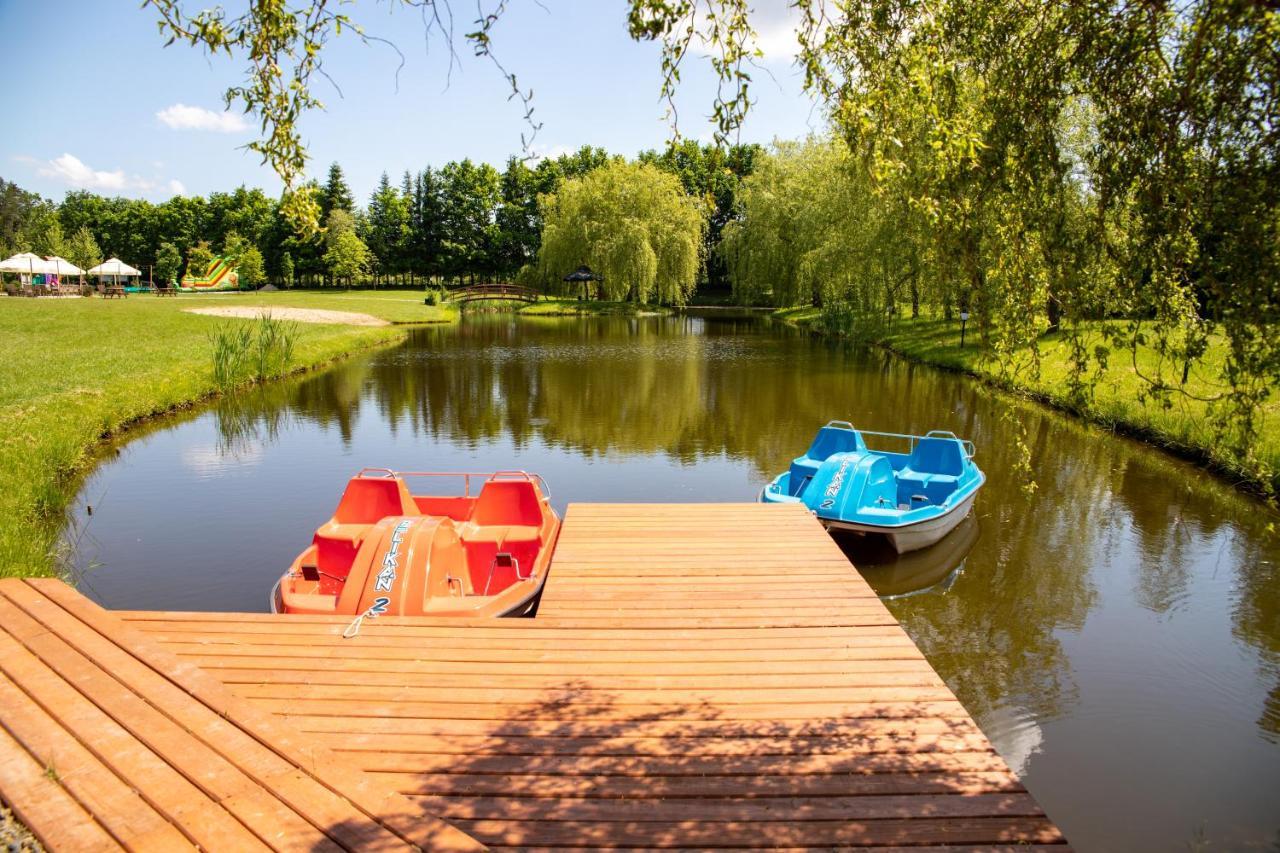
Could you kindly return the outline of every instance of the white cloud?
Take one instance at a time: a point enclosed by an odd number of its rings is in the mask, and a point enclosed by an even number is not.
[[[129,183],[123,170],[105,171],[95,170],[70,153],[64,154],[39,166],[37,171],[43,176],[57,178],[72,186],[86,189],[123,190]]]
[[[755,5],[752,11],[751,23],[756,33],[756,45],[762,52],[766,61],[792,60],[799,52],[797,30],[801,22],[800,14],[788,5],[783,5],[778,2],[763,2]]]
[[[187,188],[177,179],[165,180],[157,176],[147,177],[137,174],[126,174],[123,169],[107,170],[94,169],[73,154],[65,153],[51,160],[41,160],[25,155],[14,155],[13,160],[34,166],[39,175],[57,180],[73,188],[91,190],[109,193],[139,193],[151,195],[165,190],[171,195],[184,195]]]
[[[555,159],[561,156],[574,153],[579,149],[563,144],[544,145],[536,142],[529,147],[529,154],[533,160],[550,159]]]
[[[226,133],[237,133],[246,130],[248,126],[242,116],[229,112],[218,113],[208,109],[178,103],[157,112],[155,117],[167,127],[177,130],[196,130]]]

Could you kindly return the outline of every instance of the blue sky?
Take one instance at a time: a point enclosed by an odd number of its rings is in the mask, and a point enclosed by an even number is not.
[[[163,47],[152,10],[139,10],[137,0],[0,0],[0,32],[7,33],[0,110],[6,118],[0,140],[0,174],[25,188],[59,200],[69,189],[86,188],[105,194],[164,199],[177,192],[200,195],[245,184],[277,193],[280,182],[243,146],[255,133],[252,124],[222,113],[222,91],[242,78],[243,63],[223,57],[210,58],[186,46]],[[457,59],[447,86],[448,51],[439,36],[424,44],[424,27],[416,12],[366,0],[344,8],[373,35],[394,41],[406,60],[397,80],[398,55],[390,48],[344,35],[329,47],[325,68],[343,90],[341,95],[323,80],[314,87],[327,109],[307,116],[300,126],[312,156],[309,173],[322,177],[331,161],[340,161],[358,199],[365,202],[383,169],[393,175],[467,157],[500,165],[520,148],[520,133],[527,131],[518,102],[507,102],[508,86],[488,60],[473,58],[462,38],[476,16],[471,0],[454,0]],[[670,133],[659,99],[659,48],[630,41],[625,32],[626,4],[620,0],[514,0],[494,31],[495,52],[526,88],[533,87],[536,116],[543,124],[534,149],[552,155],[590,143],[626,155],[663,145]],[[823,126],[823,114],[803,92],[788,49],[792,41],[784,0],[759,0],[755,22],[767,60],[754,74],[756,105],[741,136],[744,142],[800,137]],[[680,130],[687,137],[709,139],[714,82],[703,60],[687,69],[680,99]]]

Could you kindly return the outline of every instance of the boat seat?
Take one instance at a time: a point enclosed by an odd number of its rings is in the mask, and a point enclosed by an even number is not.
[[[357,546],[373,526],[368,524],[350,523],[335,523],[326,524],[317,530],[317,536],[325,539],[345,541]]]
[[[475,527],[463,535],[463,539],[468,542],[475,542],[494,543],[498,545],[514,542],[534,542],[539,541],[541,534],[541,527],[528,525],[490,525],[481,527]]]
[[[903,468],[897,474],[897,478],[900,482],[916,484],[927,486],[931,484],[956,484],[960,477],[953,475],[914,471],[909,468]]]
[[[932,476],[948,476],[955,478],[963,474],[965,458],[963,447],[959,440],[952,438],[924,437],[917,442],[911,452],[902,471],[909,471],[916,474],[924,474]]]

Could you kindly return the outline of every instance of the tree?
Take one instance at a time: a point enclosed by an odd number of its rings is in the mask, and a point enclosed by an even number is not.
[[[390,184],[387,174],[383,171],[378,187],[370,198],[365,240],[376,261],[379,270],[385,274],[399,272],[403,267],[402,252],[409,229],[409,203],[405,196]]]
[[[446,164],[439,172],[441,185],[440,194],[442,243],[440,264],[442,273],[457,278],[493,272],[496,268],[495,258],[498,240],[495,216],[499,198],[500,176],[489,164],[475,164],[470,159]]]
[[[327,180],[319,196],[319,205],[322,222],[327,221],[332,212],[336,210],[352,214],[355,209],[354,198],[339,164],[335,161],[329,168]]]
[[[201,240],[188,250],[188,256],[186,274],[195,277],[203,276],[211,265],[214,257],[207,241]]]
[[[535,258],[538,247],[541,224],[533,173],[523,161],[514,156],[509,158],[500,182],[500,202],[495,218],[499,236],[494,258],[495,266],[503,274],[509,277]]]
[[[80,226],[66,244],[66,259],[76,266],[86,270],[98,265],[103,260],[101,252],[91,231],[85,226]]]
[[[169,284],[175,283],[181,266],[181,256],[174,243],[165,242],[160,245],[156,255],[154,269],[155,274],[160,281]]]
[[[241,288],[251,289],[262,283],[265,279],[265,273],[262,255],[256,247],[248,246],[240,253],[236,269]]]
[[[294,282],[295,272],[292,254],[286,250],[281,257],[280,266],[280,277],[285,288],[289,288],[293,286]]]
[[[728,282],[722,258],[715,250],[720,244],[724,227],[737,216],[737,194],[743,179],[752,173],[756,159],[763,152],[759,145],[737,145],[729,147],[701,144],[693,140],[672,141],[661,154],[653,151],[642,152],[638,158],[641,162],[649,162],[677,176],[688,194],[705,205],[708,212],[708,228],[705,236],[703,254],[705,266],[703,273],[704,280],[711,288],[723,288]]]
[[[543,201],[544,225],[538,263],[544,282],[557,284],[564,275],[584,263],[603,276],[602,291],[611,299],[644,303],[651,300],[678,305],[683,304],[695,286],[706,219],[702,208],[685,194],[677,178],[650,165],[614,162],[563,184],[558,192]]]
[[[331,247],[339,237],[347,233],[356,231],[356,220],[352,213],[339,207],[329,212],[325,222],[324,240],[326,248]]]
[[[372,259],[367,247],[351,229],[340,233],[331,243],[323,258],[334,280],[344,280],[349,287],[352,280],[367,274]]]
[[[228,260],[234,262],[240,258],[242,254],[250,248],[250,243],[237,232],[235,230],[227,232],[224,240],[221,255]]]
[[[442,271],[442,260],[445,236],[443,188],[439,173],[428,167],[412,178],[406,173],[405,184],[402,190],[409,204],[409,231],[405,243],[406,269],[418,269],[429,275],[439,275]]]
[[[67,252],[67,245],[59,218],[55,216],[47,219],[40,227],[31,240],[35,253],[44,256],[64,256]]]
[[[37,194],[25,191],[13,183],[0,179],[0,250],[0,255],[6,257],[20,251],[30,251],[34,242],[34,237],[44,229],[44,223],[58,215],[58,208],[51,202],[44,200]]]

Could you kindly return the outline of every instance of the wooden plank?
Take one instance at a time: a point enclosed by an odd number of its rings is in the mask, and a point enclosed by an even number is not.
[[[431,687],[392,688],[374,693],[371,689],[351,686],[280,684],[263,677],[255,682],[236,683],[235,692],[243,697],[300,700],[343,700],[357,702],[381,701],[398,703],[433,702],[494,702],[513,707],[533,703],[548,706],[572,702],[592,702],[653,706],[674,701],[687,705],[731,706],[757,704],[776,705],[785,702],[888,702],[943,701],[953,696],[945,686],[865,686],[764,688],[759,690],[725,689],[670,690],[638,688],[594,689],[569,682],[556,689],[510,687],[454,688],[444,691]]]
[[[455,661],[414,658],[384,658],[378,655],[354,655],[335,660],[330,649],[325,671],[334,674],[396,674],[404,679],[443,684],[452,683],[451,678],[483,679],[491,684],[497,678],[530,683],[573,677],[606,684],[613,678],[656,677],[667,678],[688,677],[728,679],[748,679],[757,686],[762,678],[863,675],[876,672],[909,673],[936,677],[928,663],[891,648],[871,657],[830,660],[801,659],[789,663],[784,677],[774,673],[761,675],[759,657],[752,661],[708,661],[694,658],[666,663],[660,661],[572,662],[557,660],[526,661]],[[297,674],[313,674],[322,655],[292,655],[293,647],[256,647],[251,654],[241,647],[232,647],[235,652],[219,654],[207,648],[192,652],[169,648],[205,670],[228,669],[265,670],[284,674],[284,680],[296,680]]]
[[[381,672],[365,668],[352,670],[222,666],[215,661],[213,665],[203,665],[203,669],[226,684],[257,684],[300,685],[361,688],[369,697],[388,696],[413,700],[430,694],[408,691],[457,691],[461,697],[465,690],[494,690],[490,685],[500,680],[504,690],[562,691],[570,684],[575,691],[603,691],[670,690],[687,691],[691,696],[703,691],[726,689],[747,693],[776,689],[805,690],[818,688],[845,689],[850,676],[857,676],[860,687],[940,687],[944,684],[932,670],[911,662],[899,667],[877,666],[818,673],[791,672],[718,675],[705,673],[681,674],[646,673],[614,675],[567,675],[561,672],[547,674],[525,673],[506,673],[496,677],[488,673],[414,673],[407,665],[400,673],[392,666]]]
[[[191,841],[113,769],[116,764],[102,761],[57,722],[12,679],[31,673],[44,680],[57,697],[75,693],[56,676],[22,653],[9,636],[0,639],[0,660],[3,664],[4,677],[0,679],[0,700],[5,730],[33,756],[50,779],[56,781],[88,812],[96,819],[118,844],[130,850],[154,849],[195,850]],[[40,814],[35,812],[32,824],[44,831],[49,828]],[[82,708],[70,708],[68,714],[84,713]],[[135,756],[122,756],[121,764],[129,762]]]
[[[496,705],[491,702],[415,702],[334,700],[258,697],[254,704],[281,713],[340,716],[365,719],[383,717],[408,719],[433,718],[477,719],[502,721],[553,716],[567,721],[588,720],[634,721],[647,719],[744,721],[876,717],[888,719],[908,719],[925,716],[967,719],[968,715],[953,696],[946,700],[930,701],[889,702],[882,699],[862,702],[770,702],[719,707],[674,701],[621,704],[605,696],[591,701],[587,699],[541,702],[531,705]]]
[[[383,789],[365,775],[347,766],[326,750],[307,743],[273,717],[232,695],[211,676],[144,642],[107,613],[58,582],[30,580],[32,586],[47,597],[49,606],[57,605],[105,637],[109,635],[115,645],[162,676],[203,705],[301,770],[271,777],[266,786],[297,792],[300,797],[308,787],[316,793],[306,807],[328,806],[326,832],[340,842],[362,846],[381,836],[384,827],[403,839],[419,846],[464,850],[477,849],[473,840],[446,822],[421,812],[406,800]],[[364,820],[337,820],[340,799],[349,802],[363,814]]]
[[[78,738],[194,842],[208,849],[264,847],[263,840],[284,833],[303,846],[333,849],[316,828],[304,824],[295,813],[178,724],[122,685],[112,674],[98,668],[51,631],[39,632],[37,623],[12,603],[13,589],[0,587],[0,621],[8,630],[27,628],[29,651],[46,669],[30,666],[23,672],[25,689],[43,701]],[[256,814],[261,816],[256,839],[241,821]],[[231,800],[250,809],[243,815],[229,813],[221,804]],[[25,658],[10,648],[4,653],[14,667]],[[121,674],[118,660],[112,662],[115,675]],[[63,677],[76,688],[64,686]]]
[[[456,773],[506,776],[516,774],[556,776],[616,776],[655,779],[659,777],[716,778],[737,777],[738,791],[750,791],[760,777],[788,778],[822,776],[849,778],[862,774],[936,772],[959,773],[982,772],[1009,773],[1007,766],[993,750],[970,752],[870,753],[852,752],[835,756],[715,756],[700,757],[634,756],[530,756],[490,755],[461,765],[454,754],[429,752],[411,753],[362,752],[345,750],[342,755],[362,769],[425,774]]]
[[[53,773],[9,735],[5,728],[0,728],[0,794],[18,818],[27,826],[46,849],[57,850],[115,851],[124,849],[67,790]],[[9,716],[16,706],[5,704],[5,717]]]
[[[423,734],[408,732],[401,734],[342,733],[346,740],[335,737],[327,740],[345,751],[370,750],[386,754],[428,752],[459,755],[460,766],[464,766],[469,758],[493,755],[638,756],[698,758],[712,756],[750,757],[767,755],[816,757],[858,754],[984,751],[990,744],[980,732],[969,734],[933,733],[882,735],[857,734],[802,738],[736,738],[731,736],[690,738],[598,737],[551,737],[496,735]]]
[[[641,799],[556,797],[552,798],[520,798],[504,796],[421,796],[416,799],[429,810],[455,820],[562,821],[651,823],[658,822],[736,822],[861,821],[915,818],[923,814],[936,819],[980,818],[998,816],[1043,817],[1041,807],[1026,793],[973,794],[874,794],[855,796],[803,797],[750,797]]]
[[[670,798],[697,798],[842,797],[878,794],[970,794],[1026,791],[1020,782],[1008,772],[954,771],[949,772],[777,775],[755,776],[747,786],[736,776],[652,776],[447,773],[378,771],[380,776],[405,795],[430,795],[607,798],[642,800]]]
[[[556,717],[508,719],[504,721],[447,718],[417,718],[409,730],[401,718],[387,718],[311,716],[291,711],[282,704],[278,712],[287,716],[291,724],[307,732],[346,734],[358,730],[360,735],[386,734],[422,736],[455,734],[483,734],[493,737],[543,737],[680,738],[685,739],[734,737],[739,738],[802,738],[934,734],[980,734],[978,727],[967,719],[916,716],[896,719],[875,716],[866,718],[726,721],[722,720],[668,719],[604,720],[595,719],[571,720]]]
[[[189,634],[196,640],[231,640],[235,642],[288,642],[291,637],[302,643],[333,642],[345,647],[408,646],[436,649],[509,649],[617,650],[619,642],[626,642],[627,648],[671,650],[703,648],[737,649],[746,648],[854,648],[879,640],[910,642],[897,624],[808,627],[773,626],[767,631],[754,628],[719,628],[712,623],[698,629],[672,630],[659,633],[623,626],[548,625],[553,620],[494,620],[546,626],[534,629],[522,625],[493,633],[460,621],[447,630],[431,626],[365,621],[356,640],[342,637],[342,630],[351,623],[308,627],[287,621],[265,626],[254,624],[234,627],[222,622],[203,622],[203,614],[193,614],[189,623],[168,620],[154,623],[130,621],[129,626],[148,633]]]
[[[543,845],[568,846],[637,847],[805,847],[902,844],[917,845],[1003,843],[1055,843],[1063,840],[1059,831],[1046,818],[1034,817],[981,818],[862,821],[690,822],[601,823],[568,821],[524,822],[495,820],[459,821],[459,825],[488,844],[527,847]]]
[[[284,669],[313,667],[318,659],[327,659],[334,668],[359,668],[366,662],[392,665],[409,663],[443,672],[451,671],[499,674],[510,671],[549,672],[560,670],[572,674],[632,671],[651,667],[668,673],[697,672],[721,673],[758,672],[762,657],[760,648],[705,649],[687,648],[630,651],[614,648],[598,649],[525,650],[481,647],[447,648],[408,646],[403,644],[305,643],[301,638],[273,639],[270,644],[245,644],[231,637],[192,643],[189,635],[150,635],[170,651],[195,663],[222,662],[229,666],[279,666]],[[919,655],[908,645],[893,639],[879,643],[872,637],[865,646],[839,646],[832,648],[769,648],[767,658],[775,665],[785,664],[790,671],[807,672],[845,671],[850,664],[897,661],[920,663]]]

